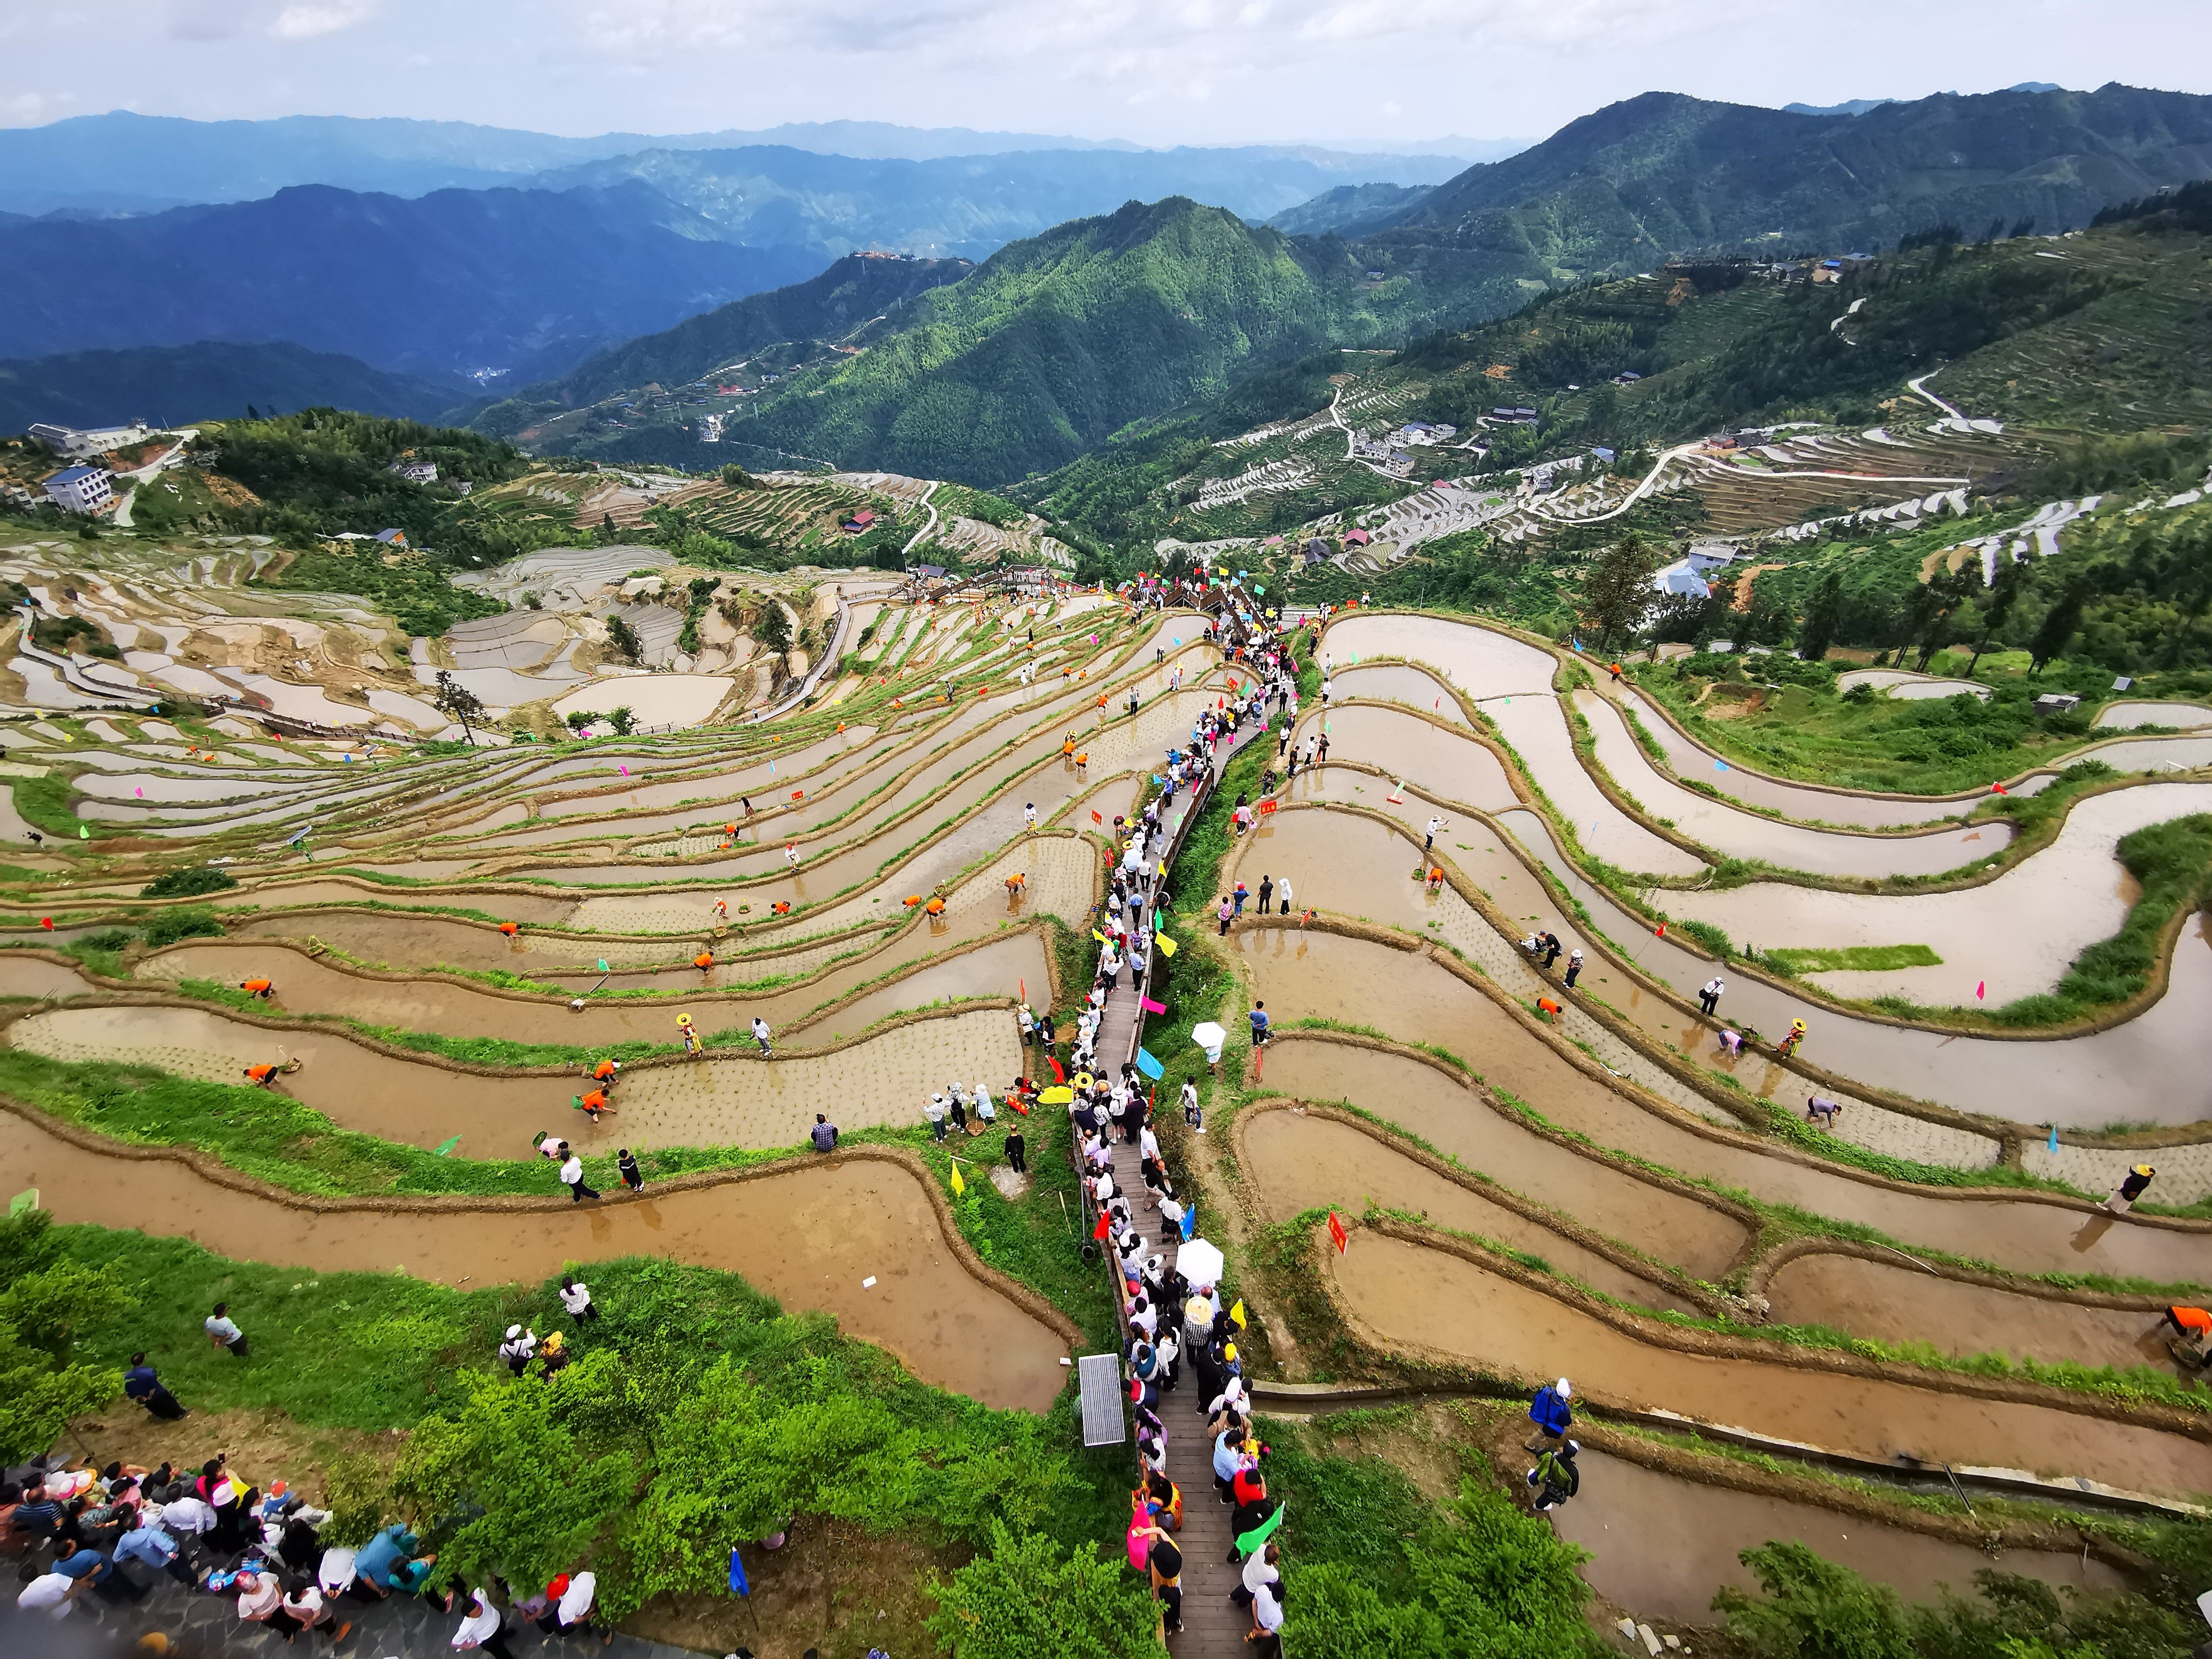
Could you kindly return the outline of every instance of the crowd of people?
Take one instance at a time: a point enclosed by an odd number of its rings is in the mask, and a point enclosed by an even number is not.
[[[120,1606],[138,1603],[163,1577],[190,1592],[231,1599],[239,1621],[272,1629],[295,1647],[304,1636],[332,1648],[345,1640],[365,1608],[396,1598],[415,1597],[457,1619],[451,1647],[513,1659],[507,1642],[526,1623],[550,1635],[592,1635],[611,1643],[614,1632],[593,1620],[596,1579],[588,1570],[557,1575],[541,1589],[520,1595],[495,1576],[488,1587],[439,1570],[438,1557],[404,1523],[392,1522],[358,1546],[335,1544],[324,1536],[332,1515],[309,1504],[279,1478],[262,1486],[221,1454],[193,1468],[111,1462],[102,1468],[53,1455],[9,1471],[0,1486],[0,1551],[18,1563],[18,1609],[57,1620],[70,1617],[86,1595]]]

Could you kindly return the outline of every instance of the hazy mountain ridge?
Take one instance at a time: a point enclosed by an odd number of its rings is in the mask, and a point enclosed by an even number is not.
[[[983,259],[1010,240],[1037,234],[1067,221],[1111,212],[1124,202],[1188,196],[1256,221],[1294,207],[1347,179],[1437,184],[1459,170],[1452,158],[1374,155],[1316,160],[1313,154],[1257,147],[1238,149],[1042,151],[918,161],[863,161],[779,148],[703,150],[655,150],[583,164],[541,175],[537,183],[556,190],[638,179],[719,226],[729,238],[757,246],[800,245],[837,254],[864,249]]]
[[[183,345],[76,352],[0,362],[0,432],[21,432],[37,421],[78,426],[107,426],[142,417],[160,427],[244,415],[251,404],[267,413],[322,404],[428,422],[454,410],[473,398],[475,388],[461,381],[389,374],[346,355],[315,352],[289,343],[248,343],[204,341]]]
[[[630,182],[600,191],[440,191],[414,200],[315,186],[290,187],[264,201],[182,209],[141,219],[101,222],[40,221],[0,227],[0,260],[11,270],[9,304],[0,311],[0,354],[25,356],[216,339],[294,342],[312,350],[343,353],[386,370],[431,375],[516,367],[538,376],[567,366],[609,340],[653,331],[686,315],[812,274],[820,262],[796,249],[749,249],[719,239],[712,227],[640,184]]]

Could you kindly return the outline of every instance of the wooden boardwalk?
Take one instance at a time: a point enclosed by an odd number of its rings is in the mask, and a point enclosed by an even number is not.
[[[1183,1554],[1183,1631],[1168,1638],[1176,1659],[1230,1659],[1244,1651],[1243,1636],[1251,1627],[1249,1617],[1229,1599],[1239,1582],[1238,1570],[1230,1563],[1231,1508],[1217,1498],[1212,1471],[1212,1442],[1206,1436],[1198,1376],[1186,1358],[1179,1365],[1180,1383],[1162,1395],[1158,1414],[1167,1426],[1167,1470],[1182,1492],[1185,1522],[1176,1540]],[[1122,974],[1103,1006],[1096,1048],[1102,1072],[1116,1075],[1143,1041],[1146,1017],[1139,992]],[[1138,1229],[1170,1265],[1176,1260],[1179,1235],[1147,1208],[1138,1149],[1115,1137],[1111,1165],[1116,1189],[1128,1196]],[[1170,869],[1195,817],[1211,801],[1212,778],[1204,789],[1186,793],[1175,810],[1164,843]],[[1217,757],[1215,777],[1246,742],[1271,739],[1264,725],[1241,726]],[[1212,913],[1202,898],[1193,926],[1212,925]],[[1180,1111],[1176,1101],[1162,1097],[1155,1105],[1161,1116]],[[1161,1034],[1170,1048],[1188,1041],[1187,1034]],[[1180,1319],[1180,1310],[1162,1310],[1162,1322]],[[1158,957],[1148,968],[1147,986],[1159,963]],[[1207,1218],[1200,1211],[1200,1234]]]

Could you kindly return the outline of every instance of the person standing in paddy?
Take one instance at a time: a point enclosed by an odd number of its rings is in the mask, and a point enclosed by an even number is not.
[[[764,1018],[756,1016],[751,1019],[750,1027],[751,1034],[757,1044],[761,1054],[764,1058],[771,1054],[770,1029]]]

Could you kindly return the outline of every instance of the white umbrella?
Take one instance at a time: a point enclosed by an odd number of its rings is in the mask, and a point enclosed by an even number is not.
[[[1224,1263],[1220,1249],[1204,1238],[1195,1238],[1180,1245],[1176,1256],[1176,1266],[1193,1288],[1218,1284]]]
[[[1191,1033],[1192,1040],[1201,1047],[1210,1050],[1219,1048],[1225,1042],[1226,1032],[1219,1024],[1208,1021],[1194,1026]]]

